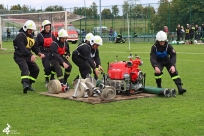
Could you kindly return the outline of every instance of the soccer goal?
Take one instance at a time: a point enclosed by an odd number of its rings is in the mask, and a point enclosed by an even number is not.
[[[37,29],[34,36],[36,36],[41,30],[41,26],[43,21],[45,20],[49,20],[52,24],[52,26],[55,25],[59,26],[57,27],[52,27],[52,31],[57,31],[62,28],[64,28],[66,31],[68,28],[68,24],[81,19],[85,17],[83,16],[77,15],[67,11],[48,12],[29,13],[20,13],[20,11],[15,11],[15,14],[11,14],[11,12],[7,11],[4,12],[0,11],[0,49],[3,49],[2,41],[6,41],[13,40],[19,32],[19,31],[27,20],[32,20],[35,22]],[[8,35],[7,30],[8,28],[10,31],[10,35]]]

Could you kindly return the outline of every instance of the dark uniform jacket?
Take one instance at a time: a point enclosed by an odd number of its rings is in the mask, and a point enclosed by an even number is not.
[[[64,61],[63,61],[62,57],[69,56],[70,56],[70,52],[69,45],[67,42],[63,43],[56,39],[57,40],[53,41],[50,47],[50,59],[55,59],[62,65]],[[65,51],[62,51],[63,50]]]
[[[176,53],[171,44],[167,44],[169,43],[167,41],[164,46],[159,45],[159,43],[157,42],[152,46],[150,54],[150,61],[153,67],[155,67],[159,65],[159,64],[162,65],[160,64],[164,65],[168,63],[169,63],[173,66],[177,65],[176,64]]]
[[[98,65],[101,65],[99,54],[99,50],[97,49],[93,49],[91,45],[90,44],[82,43],[82,44],[78,46],[76,50],[74,51],[73,52],[74,55],[78,55],[83,58],[88,62],[92,69],[96,69],[94,68],[98,67]],[[94,60],[96,64],[96,65],[95,67]]]
[[[20,32],[13,41],[15,51],[14,54],[15,55],[27,57],[31,57],[32,55],[31,49],[37,56],[39,52],[40,54],[40,52],[39,48],[34,40],[33,35],[28,35],[22,28],[18,31]]]
[[[44,31],[40,32],[37,36],[36,41],[37,45],[41,48],[39,49],[43,49],[43,47],[49,47],[48,43],[49,44],[51,45],[52,41],[55,41],[55,37],[54,36],[51,32],[51,31],[48,33],[47,33]]]

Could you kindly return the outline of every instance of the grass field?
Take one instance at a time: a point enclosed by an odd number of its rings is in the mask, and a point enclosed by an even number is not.
[[[13,59],[13,51],[12,42],[4,42],[2,47],[8,49],[4,51],[0,51],[0,93],[1,91],[0,100],[0,135],[4,136],[3,129],[7,127],[7,122],[11,127],[11,134],[31,136],[199,136],[204,136],[204,101],[203,97],[204,93],[203,80],[204,74],[203,70],[204,66],[204,45],[174,45],[174,47],[177,52],[177,68],[187,91],[184,95],[178,95],[174,98],[170,98],[158,97],[135,99],[95,105],[50,97],[40,95],[39,92],[45,92],[46,90],[44,83],[44,74],[40,58],[36,60],[41,70],[37,82],[32,86],[38,91],[25,94],[22,93],[22,86],[20,83],[20,71]],[[155,86],[153,71],[149,61],[149,54],[152,43],[145,43],[141,44],[131,43],[131,51],[128,50],[128,44],[118,44],[104,43],[104,45],[100,47],[100,54],[102,62],[102,66],[107,70],[107,62],[115,61],[116,55],[118,55],[118,60],[127,60],[127,57],[130,53],[139,55],[144,62],[140,69],[147,74],[146,84],[150,86]],[[168,88],[176,88],[168,73],[165,69],[164,72],[162,86]],[[78,72],[77,68],[72,62],[73,66],[71,76],[69,79],[70,84]],[[75,49],[77,45],[70,44],[71,52]]]

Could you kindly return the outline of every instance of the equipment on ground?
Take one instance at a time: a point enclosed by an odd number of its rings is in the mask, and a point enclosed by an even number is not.
[[[132,55],[131,53],[129,57],[129,61],[119,61],[118,63],[117,59],[115,62],[108,63],[108,74],[104,76],[102,81],[103,81],[105,85],[113,86],[118,94],[125,92],[129,95],[131,94],[140,93],[143,91],[144,87],[144,75],[145,75],[139,68],[143,63],[139,56],[135,55],[135,59],[134,60]]]
[[[146,86],[145,87],[143,92],[145,93],[156,94],[157,94],[161,96],[169,97],[173,96],[174,98],[176,95],[176,90],[175,89],[161,88]]]

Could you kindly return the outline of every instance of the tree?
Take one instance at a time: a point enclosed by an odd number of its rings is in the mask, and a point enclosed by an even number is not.
[[[6,9],[3,4],[0,4],[0,9]]]
[[[106,19],[110,19],[112,16],[110,9],[106,9],[104,8],[101,14],[102,14],[102,17]]]
[[[11,6],[10,10],[21,10],[21,8],[20,4],[16,5]]]
[[[123,5],[122,6],[123,12],[123,16],[126,17],[129,12],[129,5],[128,1],[124,1]]]
[[[119,12],[119,7],[118,9],[117,5],[113,5],[115,6],[112,6],[112,13],[116,18],[118,16]]]
[[[97,10],[97,6],[95,2],[93,2],[91,6],[92,13],[92,17],[96,18],[98,14]]]
[[[44,10],[47,11],[64,11],[64,8],[61,6],[56,5],[54,6],[49,6]]]
[[[144,16],[143,13],[143,6],[140,4],[135,5],[137,6],[131,6],[131,15],[133,16],[137,16],[137,18],[142,18]]]
[[[24,4],[21,8],[21,10],[25,11],[29,11],[29,6]]]

